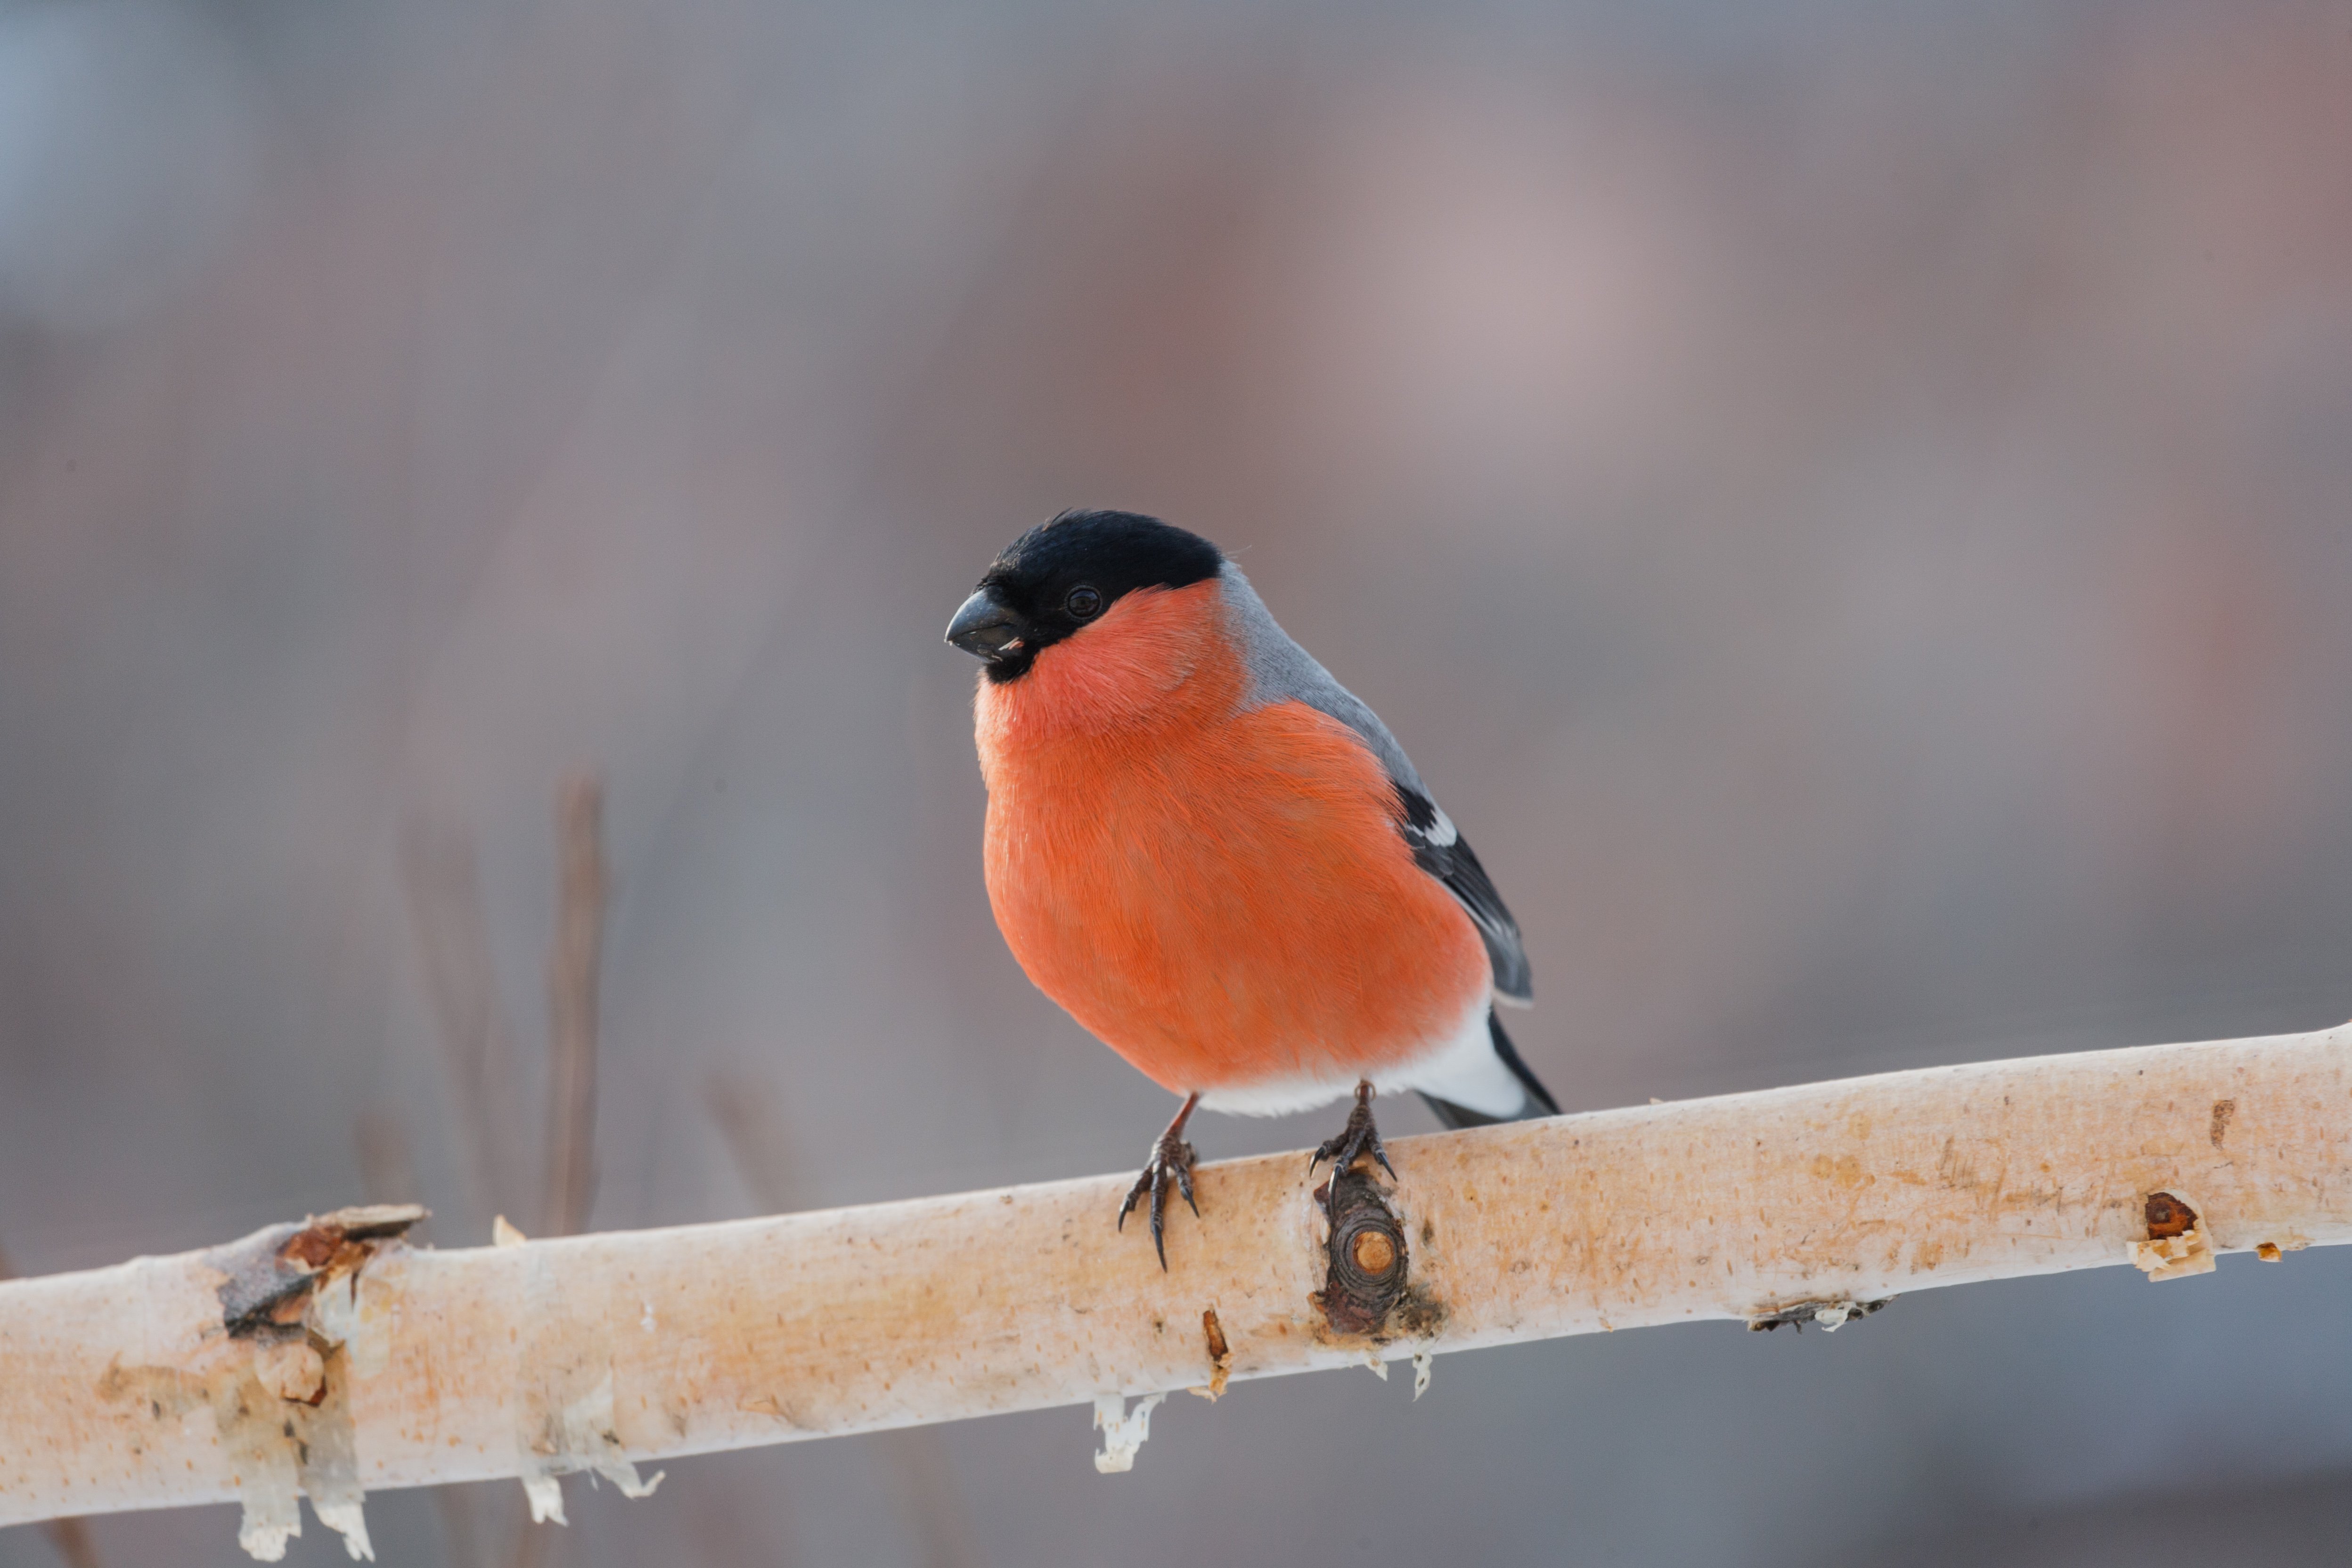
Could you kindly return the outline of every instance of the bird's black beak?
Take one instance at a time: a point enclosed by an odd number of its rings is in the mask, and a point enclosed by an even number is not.
[[[982,659],[994,660],[1027,633],[1028,625],[1019,613],[995,596],[993,591],[984,587],[971,595],[958,610],[944,634],[949,643]]]

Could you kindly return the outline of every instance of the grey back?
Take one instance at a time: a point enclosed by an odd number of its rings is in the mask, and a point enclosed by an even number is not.
[[[1346,724],[1362,737],[1394,781],[1425,796],[1428,793],[1408,755],[1379,717],[1282,629],[1240,569],[1228,559],[1220,573],[1227,614],[1244,648],[1251,678],[1250,708],[1294,699]]]
[[[1281,628],[1241,571],[1228,560],[1221,567],[1220,579],[1228,621],[1244,650],[1251,684],[1245,701],[1248,708],[1295,700],[1341,722],[1362,738],[1396,787],[1400,833],[1420,867],[1445,886],[1475,924],[1491,960],[1497,998],[1522,1005],[1532,995],[1529,966],[1516,921],[1469,846],[1433,799],[1404,751],[1378,716]]]

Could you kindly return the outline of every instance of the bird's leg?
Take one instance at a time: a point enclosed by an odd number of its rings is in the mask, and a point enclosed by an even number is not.
[[[1355,1092],[1355,1105],[1342,1131],[1320,1145],[1310,1158],[1310,1173],[1316,1164],[1328,1159],[1334,1163],[1334,1179],[1327,1193],[1327,1216],[1336,1197],[1337,1178],[1351,1169],[1358,1159],[1368,1152],[1395,1180],[1395,1173],[1386,1155],[1372,1113],[1373,1085],[1368,1080],[1360,1080]]]
[[[1150,1232],[1162,1270],[1166,1271],[1163,1214],[1171,1179],[1197,1218],[1200,1211],[1194,1199],[1192,1173],[1195,1160],[1194,1149],[1183,1136],[1184,1127],[1202,1097],[1196,1091],[1187,1097],[1178,1113],[1156,1141],[1151,1156],[1121,1205],[1116,1228],[1123,1230],[1124,1220],[1148,1191],[1150,1196],[1149,1212]]]

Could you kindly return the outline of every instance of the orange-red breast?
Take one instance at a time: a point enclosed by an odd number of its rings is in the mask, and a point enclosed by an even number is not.
[[[1318,1152],[1345,1170],[1360,1152],[1384,1159],[1369,1108],[1372,1091],[1418,1090],[1451,1126],[1557,1111],[1494,1017],[1495,1002],[1526,1003],[1530,979],[1517,926],[1486,874],[1385,725],[1280,628],[1241,572],[1206,540],[1138,513],[1067,511],[1020,537],[995,560],[947,629],[948,641],[984,660],[976,702],[977,747],[988,791],[984,866],[992,906],[1006,942],[1030,978],[1087,1028],[1184,1102],[1118,1214],[1122,1220],[1148,1191],[1155,1245],[1171,1182],[1191,1201],[1192,1151],[1182,1131],[1193,1108],[1272,1115],[1358,1095],[1348,1130]]]

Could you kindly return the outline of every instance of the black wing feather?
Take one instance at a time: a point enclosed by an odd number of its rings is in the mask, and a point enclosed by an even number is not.
[[[1497,994],[1522,1002],[1531,999],[1531,976],[1518,926],[1474,851],[1426,795],[1401,783],[1397,787],[1403,816],[1401,829],[1420,867],[1440,880],[1471,916],[1489,953]]]

